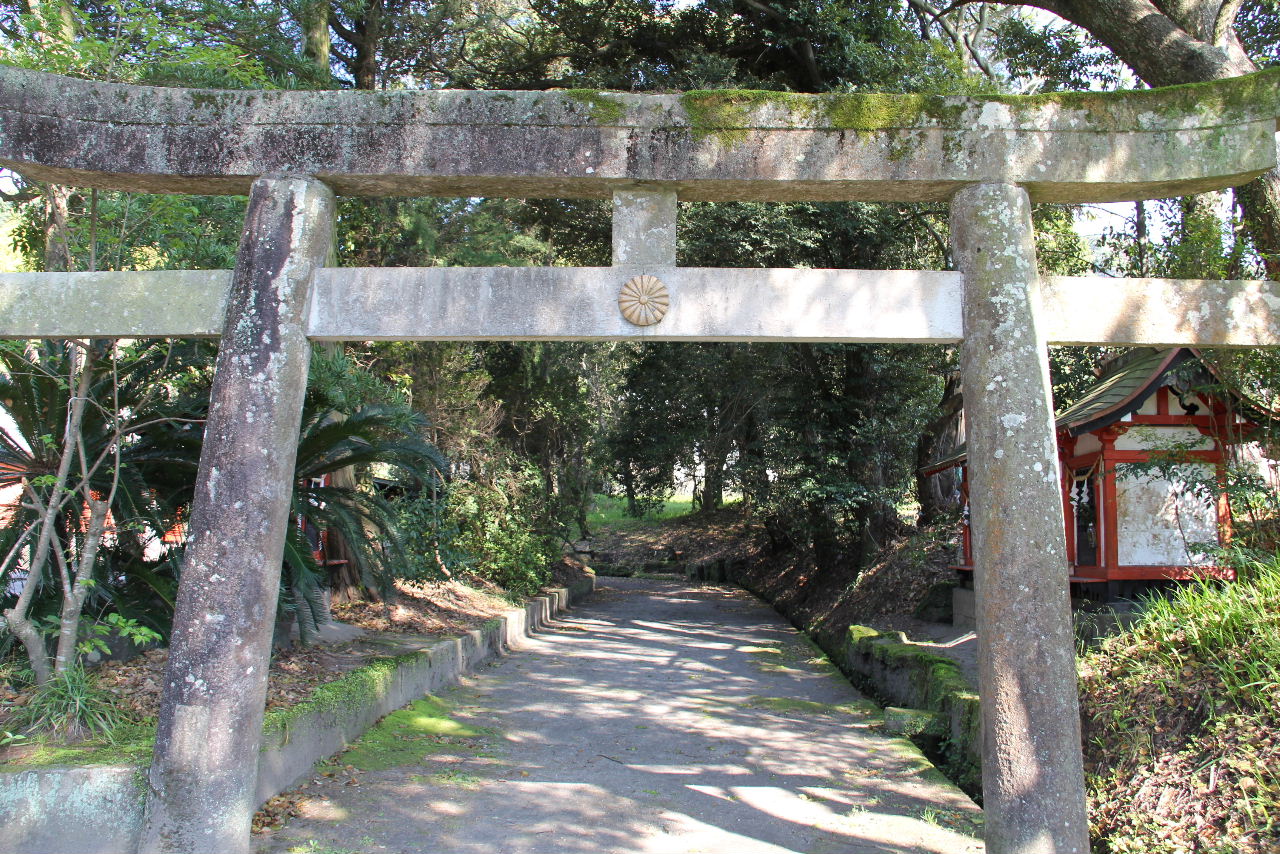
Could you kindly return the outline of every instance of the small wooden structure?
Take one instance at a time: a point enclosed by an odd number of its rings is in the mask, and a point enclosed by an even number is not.
[[[1073,584],[1131,581],[1184,580],[1208,574],[1231,578],[1232,570],[1217,566],[1198,544],[1227,545],[1231,536],[1231,517],[1226,491],[1226,467],[1230,446],[1248,442],[1264,416],[1243,397],[1217,381],[1212,366],[1192,347],[1164,349],[1138,348],[1110,361],[1094,386],[1057,414],[1056,424],[1070,579]],[[972,573],[974,566],[968,519],[967,451],[962,445],[955,453],[924,470],[930,475],[958,465],[962,468],[961,490],[964,503],[963,562],[953,568]],[[1131,466],[1159,459],[1179,460],[1175,471],[1143,471]]]

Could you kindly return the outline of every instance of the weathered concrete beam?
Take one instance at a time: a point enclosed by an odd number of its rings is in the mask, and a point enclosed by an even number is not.
[[[612,265],[617,266],[650,267],[676,267],[678,200],[674,191],[620,190],[613,193],[612,234]]]
[[[627,323],[618,312],[617,292],[633,271],[605,268],[324,268],[317,272],[307,335],[322,340],[533,340],[537,339],[775,341],[779,340],[952,343],[962,339],[960,274],[951,272],[684,268],[654,266],[644,269],[667,284],[673,305],[661,323],[643,328]],[[1280,282],[1049,277],[1042,281],[1040,322],[1045,339],[1054,344],[1280,346]],[[0,274],[0,338],[115,337],[213,337],[220,333],[230,271],[157,271],[153,272]]]
[[[1041,291],[1041,322],[1046,340],[1054,344],[1178,345],[1247,347],[1280,345],[1280,282],[1159,279],[1155,278],[1045,277]]]
[[[860,94],[807,95],[722,90],[669,96],[577,91],[525,92],[435,91],[359,92],[214,91],[106,84],[0,66],[0,163],[31,178],[81,186],[154,192],[244,193],[256,175],[295,171],[319,176],[341,194],[608,198],[641,182],[689,200],[831,200],[942,201],[968,182],[999,181],[1023,184],[1036,201],[1099,202],[1182,195],[1240,184],[1275,166],[1280,71],[1189,86],[1132,92],[978,97]]]
[[[978,655],[983,734],[982,774],[987,854],[1086,854],[1089,847],[1063,515],[1046,347],[1037,319],[1039,281],[1027,192],[1010,184],[966,187],[951,203],[953,254],[965,280],[962,373],[969,460],[969,515],[976,573]]]
[[[232,270],[180,271],[45,273],[0,273],[0,338],[153,337],[215,337],[221,334]]]
[[[659,324],[641,327],[630,324],[619,311],[618,298],[621,287],[636,273],[634,268],[421,268],[341,270],[332,278],[322,275],[313,301],[309,331],[313,338],[436,340],[483,338],[510,340],[541,339],[626,339],[732,341],[812,340],[817,341],[955,341],[960,337],[959,277],[942,272],[725,269],[644,267],[643,271],[660,279],[670,292],[670,308]]]
[[[302,177],[265,177],[253,183],[216,366],[165,675],[140,851],[144,854],[244,854],[248,852],[273,627],[310,349],[305,333],[305,311],[314,273],[327,257],[332,238],[334,197],[321,182]]]

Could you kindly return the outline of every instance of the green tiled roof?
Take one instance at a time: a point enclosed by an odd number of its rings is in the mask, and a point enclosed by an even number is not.
[[[1099,380],[1074,402],[1057,413],[1055,424],[1059,430],[1068,429],[1075,435],[1105,426],[1138,409],[1151,393],[1160,385],[1159,380],[1173,367],[1199,355],[1193,349],[1184,348],[1138,348],[1110,362]],[[923,467],[923,471],[938,471],[962,462],[968,450],[962,442],[948,457]]]
[[[1171,368],[1197,354],[1187,348],[1158,349],[1154,348],[1139,348],[1110,363],[1098,382],[1087,390],[1077,401],[1060,411],[1056,418],[1056,426],[1078,435],[1087,424],[1091,430],[1118,420],[1141,405],[1159,385],[1159,379]]]

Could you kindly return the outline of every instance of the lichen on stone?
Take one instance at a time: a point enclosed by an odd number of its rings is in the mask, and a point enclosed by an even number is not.
[[[969,97],[924,94],[854,93],[805,94],[779,91],[725,89],[688,91],[680,99],[695,141],[713,137],[729,147],[745,141],[751,128],[789,127],[866,132],[927,129],[969,130],[980,115],[992,126],[1032,124],[1047,129],[1047,120],[1076,122],[1081,132],[1115,132],[1159,130],[1163,119],[1197,115],[1216,123],[1236,122],[1275,112],[1274,104],[1280,97],[1280,69],[1272,69],[1241,77],[1155,89],[1106,92],[1064,92],[1033,95],[993,95]],[[919,143],[915,136],[897,140],[893,149],[894,159],[900,159]],[[779,108],[766,119],[759,111],[771,106]]]
[[[587,107],[589,115],[594,123],[601,126],[609,126],[616,125],[624,118],[626,111],[625,105],[618,99],[598,90],[592,89],[569,89],[562,92],[566,97]]]

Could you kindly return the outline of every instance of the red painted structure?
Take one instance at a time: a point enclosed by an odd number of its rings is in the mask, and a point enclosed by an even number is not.
[[[1231,538],[1231,515],[1225,487],[1229,446],[1249,440],[1265,417],[1238,395],[1214,384],[1213,368],[1192,347],[1161,350],[1141,348],[1108,364],[1097,384],[1086,391],[1078,401],[1062,409],[1056,420],[1070,582],[1086,584],[1123,581],[1183,580],[1208,575],[1233,578],[1232,570],[1207,564],[1162,565],[1121,563],[1121,526],[1118,481],[1125,475],[1116,466],[1151,461],[1154,451],[1117,446],[1124,435],[1135,428],[1189,428],[1210,440],[1211,447],[1183,452],[1179,458],[1214,466],[1217,472],[1216,525],[1219,545],[1225,545]],[[968,487],[964,448],[923,470],[927,475],[961,466],[961,494],[966,510],[963,528],[963,562],[954,569],[971,573],[973,566],[970,533],[967,521]]]

